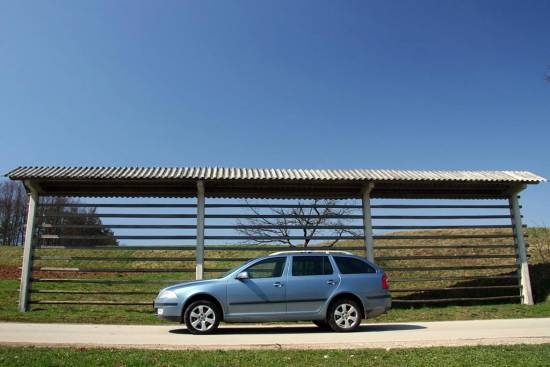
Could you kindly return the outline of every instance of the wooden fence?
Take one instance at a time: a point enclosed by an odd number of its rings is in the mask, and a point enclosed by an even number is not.
[[[120,305],[143,305],[149,308],[160,286],[194,279],[196,273],[197,203],[146,202],[141,198],[132,202],[51,204],[38,204],[37,222],[32,251],[32,273],[30,279],[30,305],[67,304]],[[517,249],[509,201],[482,201],[471,204],[448,200],[439,203],[416,201],[412,204],[394,204],[389,200],[375,200],[371,206],[375,259],[389,274],[394,305],[506,301],[515,302],[521,299],[521,291]],[[285,241],[302,244],[307,237],[310,241],[309,248],[346,250],[365,257],[365,246],[363,206],[351,201],[309,204],[272,202],[256,203],[219,201],[205,204],[204,227],[204,272],[206,278],[215,277],[246,260],[276,251],[303,248],[291,248]],[[304,231],[314,229],[315,234],[304,237]],[[84,217],[94,217],[96,221],[87,221]],[[332,247],[326,245],[338,240]]]

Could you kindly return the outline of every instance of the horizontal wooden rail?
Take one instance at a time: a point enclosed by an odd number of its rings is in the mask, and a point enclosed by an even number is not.
[[[290,215],[268,214],[264,215],[248,214],[206,214],[205,218],[226,219],[261,218],[269,219],[286,218],[310,218],[314,219],[318,218],[337,219],[362,219],[363,215],[347,215],[349,214],[341,215]],[[509,219],[510,215],[505,215],[373,215],[371,219],[399,219],[401,220],[416,219],[422,220],[427,219]]]
[[[441,235],[378,235],[374,236],[374,239],[383,240],[401,240],[408,239],[406,240],[425,239],[479,239],[502,238],[514,238],[513,234],[507,234],[504,233],[500,234],[492,234],[488,235],[484,234],[483,235],[475,234]]]
[[[516,275],[504,275],[486,276],[480,275],[482,276],[440,276],[434,277],[398,278],[390,278],[390,283],[405,283],[428,282],[451,281],[479,280],[498,280],[511,279],[511,280],[520,278]]]
[[[84,278],[32,278],[31,281],[39,283],[65,283],[88,284],[167,284],[184,283],[190,280],[172,279],[156,279],[152,280],[142,279],[131,279],[127,280],[121,279],[106,279]],[[391,283],[404,283],[427,282],[438,282],[444,280],[454,281],[473,280],[491,280],[518,279],[517,275],[507,275],[505,276],[458,276],[446,277],[426,278],[390,278]]]
[[[31,289],[30,292],[37,294],[73,294],[86,295],[90,294],[99,295],[155,295],[159,292],[149,291],[103,291],[67,290],[53,290]]]
[[[327,208],[342,209],[360,209],[363,207],[360,205],[346,204],[279,204],[275,203],[269,204],[245,204],[247,203],[240,204],[238,203],[234,204],[228,203],[230,204],[206,204],[205,207],[208,208],[256,208],[260,209],[264,208],[268,209],[272,208],[289,209],[311,209],[318,208],[323,209]]]
[[[377,216],[375,215],[371,217],[374,219],[399,219],[404,220],[415,219],[422,220],[431,219],[435,220],[440,219],[509,219],[511,215],[385,215]]]
[[[363,229],[363,226],[359,225],[317,225],[307,225],[303,226],[299,225],[288,225],[284,226],[280,225],[237,225],[205,225],[205,229],[230,229],[234,230],[245,229],[298,229],[296,230],[304,229],[332,229],[336,230],[343,229]]]
[[[439,291],[447,291],[470,290],[493,289],[518,289],[521,287],[518,285],[499,285],[497,286],[475,286],[453,287],[431,288],[394,288],[390,289],[391,292],[401,293],[410,292],[416,292]]]
[[[151,268],[81,268],[73,267],[69,268],[65,267],[33,267],[31,271],[56,272],[63,272],[86,273],[194,273],[196,269],[174,268],[157,268],[159,269]],[[204,272],[225,272],[231,269],[227,268],[206,268]]]
[[[315,219],[319,218],[326,219],[363,219],[362,215],[343,214],[343,215],[334,214],[322,215],[305,215],[281,214],[206,214],[204,218],[217,219],[249,219],[260,218],[269,219],[286,218]],[[90,217],[113,218],[196,218],[196,214],[167,214],[147,213],[143,214],[127,213],[95,213],[91,214],[87,213],[44,213],[41,217]],[[511,215],[377,215],[373,215],[371,219],[399,219],[403,220],[414,219],[418,219],[422,220],[427,219],[509,219]]]
[[[68,203],[64,204],[50,203],[40,203],[40,207],[52,207],[101,208],[195,208],[197,204],[191,203],[187,204],[165,203],[145,203],[141,204],[121,203]],[[276,203],[264,204],[229,203],[225,204],[217,204],[205,204],[205,208],[298,208],[328,208],[351,209],[362,209],[362,205],[346,204],[280,204]],[[398,205],[386,204],[381,205],[372,205],[371,208],[384,209],[509,209],[509,205],[466,205],[442,204]]]
[[[411,260],[441,259],[459,260],[464,259],[486,259],[509,258],[515,258],[518,256],[515,254],[506,255],[498,254],[490,255],[440,255],[442,256],[435,255],[403,256],[377,256],[376,259],[378,261],[390,261],[397,260],[401,261],[406,260],[408,261]]]
[[[61,300],[57,301],[45,300],[31,300],[30,304],[49,304],[53,305],[58,304],[85,305],[106,305],[114,306],[131,305],[152,306],[154,301],[133,302],[117,301],[73,301]],[[392,302],[397,304],[398,303],[440,303],[447,302],[470,301],[482,301],[495,300],[516,299],[520,299],[519,295],[516,296],[512,295],[510,296],[487,297],[465,298],[430,299],[426,300],[415,300],[393,299]]]
[[[512,230],[513,226],[508,224],[478,224],[480,225],[473,224],[468,225],[373,225],[373,229],[384,229],[388,230],[395,229],[409,230],[422,229],[504,229],[508,228]],[[526,227],[526,225],[523,226]]]
[[[195,257],[140,257],[106,256],[33,256],[33,260],[62,260],[85,261],[147,261],[172,261],[176,262],[183,261],[183,262],[190,261],[196,261]]]
[[[303,205],[295,204],[206,204],[206,208],[290,208],[288,209],[297,208],[329,208],[352,209],[362,209],[362,205],[344,204],[319,204],[311,205],[301,204]],[[376,204],[371,206],[371,208],[382,209],[509,209],[509,205],[475,205],[431,204],[408,205]]]
[[[334,247],[328,246],[296,247],[267,245],[248,245],[245,244],[229,246],[225,245],[215,246],[205,246],[205,250],[250,251],[290,251],[319,250],[336,250],[359,251],[366,250],[361,246],[342,246]],[[153,246],[149,245],[139,246],[95,246],[73,245],[65,245],[54,244],[35,247],[35,249],[82,249],[99,251],[104,250],[172,250],[195,251],[195,245],[177,245],[169,246],[163,245]],[[467,245],[463,244],[451,245],[409,245],[405,246],[395,245],[375,245],[375,250],[433,249],[466,249],[470,248],[483,249],[501,249],[506,248],[510,249],[514,248],[514,244],[481,244]]]
[[[142,279],[130,279],[126,280],[120,279],[105,279],[83,278],[31,278],[31,282],[44,283],[64,283],[87,284],[109,284],[107,285],[116,284],[168,284],[183,283],[188,282],[188,280],[174,279],[156,279],[152,280]]]
[[[111,236],[105,235],[67,235],[47,234],[43,234],[38,237],[45,239],[73,240],[97,240],[120,239],[143,240],[170,240],[185,239],[187,240],[196,239],[196,236],[192,235],[115,235]]]
[[[456,204],[458,205],[448,204],[429,204],[409,205],[405,205],[397,204],[399,205],[386,204],[381,205],[372,205],[371,208],[386,209],[508,209],[511,207],[508,205],[464,205]]]
[[[98,261],[119,261],[123,262],[127,261],[154,262],[160,261],[173,262],[184,262],[195,261],[195,257],[148,257],[100,256],[33,256],[33,260],[45,260]],[[515,258],[518,256],[514,254],[491,254],[487,255],[442,255],[400,256],[377,256],[376,261],[392,261],[436,259],[449,259],[453,260],[468,259],[486,259],[509,258]],[[226,258],[228,257],[216,258],[211,257],[209,258],[205,258],[205,261],[247,261],[253,259],[240,257],[234,258]]]
[[[196,218],[196,214],[176,214],[154,213],[137,214],[135,213],[120,213],[122,214],[114,213],[92,213],[94,214],[86,213],[50,213],[46,212],[41,217],[45,218],[50,217],[90,217],[113,218]]]
[[[306,250],[314,251],[318,250],[320,251],[329,250],[350,251],[365,250],[365,247],[361,246],[332,247],[328,246],[313,246],[305,248],[303,247],[275,246],[268,245],[260,246],[255,246],[235,245],[231,246],[223,245],[218,246],[205,246],[205,250],[222,251],[267,251],[271,252],[278,251],[308,251]]]
[[[363,239],[363,236],[339,236],[335,235],[331,236],[325,236],[321,235],[313,236],[238,236],[208,235],[204,237],[207,240],[242,240],[240,241],[249,240],[253,241],[256,240],[269,240],[273,241],[296,240],[303,240],[307,239],[312,240],[356,240]]]
[[[518,299],[522,297],[518,295],[511,295],[509,296],[504,296],[482,297],[473,297],[455,298],[433,299],[409,299],[411,300],[405,299],[395,299],[397,298],[392,299],[392,303],[438,303],[447,302],[470,301],[480,301],[497,300],[514,299]]]
[[[98,225],[90,224],[56,224],[44,223],[39,226],[43,228],[76,229],[100,229],[104,228],[121,229],[195,229],[197,225],[191,224],[102,224]],[[308,225],[304,226],[296,225],[288,225],[284,226],[276,225],[245,225],[232,224],[228,225],[205,225],[205,229],[229,229],[233,230],[242,229],[279,229],[281,228],[290,229],[363,229],[363,225]],[[478,229],[482,228],[489,229],[501,229],[512,228],[512,225],[489,224],[487,225],[475,225],[470,225],[374,225],[373,229],[389,230],[394,229],[399,230],[430,229]]]
[[[184,246],[178,245],[169,246],[165,245],[153,246],[149,245],[139,246],[127,246],[123,245],[119,246],[96,246],[74,245],[65,245],[54,244],[50,245],[44,245],[35,247],[35,249],[82,249],[98,251],[107,250],[164,250],[176,250],[191,251],[195,251],[195,246],[193,245]]]
[[[93,301],[87,301],[65,300],[55,300],[57,301],[49,300],[31,300],[30,303],[33,304],[61,304],[84,305],[144,305],[153,306],[153,301]]]
[[[32,269],[33,271],[54,272],[69,272],[92,273],[194,273],[196,269],[174,268],[161,268],[157,269],[151,268],[88,268],[70,267],[72,268],[64,267],[33,267]]]
[[[40,206],[43,207],[56,207],[63,208],[61,207],[84,208],[195,208],[197,204],[164,204],[144,203],[140,204],[122,203],[67,203],[63,204],[49,203],[41,203]]]
[[[388,272],[418,272],[429,271],[464,270],[471,270],[494,269],[517,269],[517,265],[485,265],[463,266],[453,266],[431,267],[401,267],[397,268],[387,267],[384,270]]]
[[[317,204],[313,205],[301,204],[274,204],[206,204],[206,208],[332,208],[355,209],[362,209],[362,205],[346,204]],[[431,204],[409,205],[404,205],[380,204],[378,205],[372,205],[371,208],[384,209],[454,209],[452,208],[461,209],[509,209],[509,205],[455,205],[451,204],[449,205]]]
[[[514,244],[479,244],[467,245],[463,244],[451,245],[419,245],[409,246],[411,245],[403,246],[380,246],[375,244],[375,250],[388,250],[419,249],[465,249],[469,248],[484,249],[510,248],[514,248]]]
[[[207,257],[203,260],[213,262],[245,262],[254,259],[254,258],[247,257],[249,258],[243,257],[227,257],[219,258]]]
[[[110,256],[33,256],[33,260],[40,260],[83,261],[119,261],[123,262],[127,261],[154,262],[160,261],[173,262],[184,262],[195,261],[196,257],[136,257]],[[210,258],[206,257],[205,261],[219,262],[228,261],[247,261],[253,258],[245,258],[241,257],[235,258],[222,257],[218,258]]]
[[[48,228],[71,229],[100,229],[104,228],[119,229],[195,229],[197,225],[177,225],[155,224],[112,224],[90,225],[60,224],[53,224],[45,223],[39,226],[42,228]]]
[[[42,234],[38,236],[43,239],[78,240],[101,240],[116,239],[139,240],[176,240],[180,239],[189,240],[193,240],[197,237],[193,235],[92,235],[70,235],[48,234]],[[341,236],[335,235],[299,236],[295,235],[285,236],[242,236],[220,235],[208,235],[204,237],[207,240],[270,240],[274,241],[287,240],[301,240],[307,238],[311,240],[359,240],[365,238],[361,235],[345,235]],[[437,239],[478,239],[513,238],[513,234],[496,234],[486,235],[464,234],[458,235],[378,235],[374,236],[374,240],[414,240]]]
[[[157,250],[162,251],[166,250],[183,251],[195,251],[195,246],[149,246],[94,246],[72,245],[43,245],[34,248],[41,250],[57,250],[61,249],[74,250],[88,250],[95,251],[112,250],[116,251],[137,250],[149,250],[153,251]],[[218,246],[213,245],[204,247],[208,250],[221,251],[263,251],[267,252],[280,251],[328,250],[335,250],[358,251],[366,250],[364,247],[324,247],[318,246],[306,248],[290,248],[286,246],[277,247],[279,246],[266,245],[262,247],[251,247],[244,245],[241,247],[235,246],[236,248],[229,246],[219,246],[224,248],[218,248]]]

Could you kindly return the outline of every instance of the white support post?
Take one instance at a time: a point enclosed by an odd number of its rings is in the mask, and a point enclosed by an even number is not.
[[[204,245],[205,203],[205,194],[204,181],[201,180],[197,182],[197,207],[196,230],[196,280],[202,280],[204,276]]]
[[[36,209],[39,198],[38,192],[34,186],[29,182],[25,182],[30,191],[26,224],[25,233],[23,254],[20,286],[19,305],[19,312],[25,312],[28,310],[29,300],[30,280],[32,271],[32,260],[34,236]]]
[[[514,236],[518,259],[519,271],[521,290],[521,300],[523,304],[530,305],[534,304],[531,287],[526,248],[524,240],[522,221],[520,207],[518,197],[518,193],[526,187],[524,185],[510,194],[509,200]]]
[[[364,186],[362,190],[362,207],[363,211],[364,241],[366,252],[366,256],[369,261],[374,262],[374,251],[373,236],[372,221],[370,199],[370,194],[374,186],[374,183],[370,182]]]

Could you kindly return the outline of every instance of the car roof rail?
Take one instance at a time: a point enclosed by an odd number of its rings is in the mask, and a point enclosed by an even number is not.
[[[337,250],[291,250],[289,251],[282,251],[269,254],[269,256],[279,255],[294,254],[314,253],[331,254],[336,254],[353,255],[353,253],[347,251]]]

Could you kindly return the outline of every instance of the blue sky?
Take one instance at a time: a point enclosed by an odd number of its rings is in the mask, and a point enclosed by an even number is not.
[[[294,168],[497,169],[527,169],[549,178],[550,84],[543,80],[550,64],[550,1],[91,1],[0,1],[0,170],[4,172],[18,165],[205,165]],[[530,189],[523,196],[528,224],[550,224],[549,187],[547,183]]]

